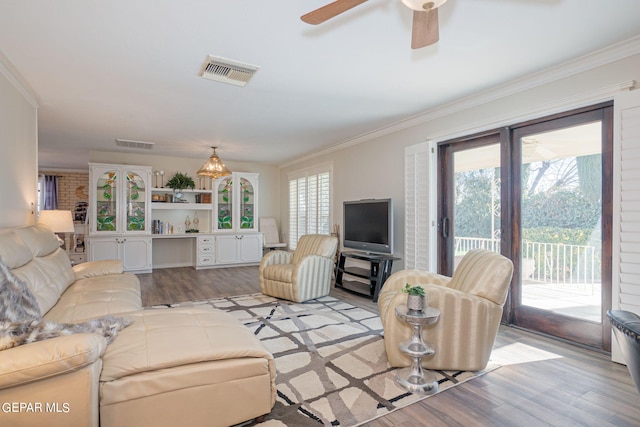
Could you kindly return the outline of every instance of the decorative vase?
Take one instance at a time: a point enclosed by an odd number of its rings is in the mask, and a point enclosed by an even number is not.
[[[407,295],[407,308],[412,311],[417,311],[421,312],[424,311],[425,301],[425,297],[420,295]]]

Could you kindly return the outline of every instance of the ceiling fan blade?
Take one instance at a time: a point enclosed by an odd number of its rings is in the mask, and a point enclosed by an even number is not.
[[[413,19],[411,49],[417,49],[428,46],[437,42],[439,39],[438,8],[434,8],[429,11],[414,11]]]
[[[316,25],[324,22],[358,5],[367,1],[368,0],[337,0],[302,16],[301,20],[309,24]]]

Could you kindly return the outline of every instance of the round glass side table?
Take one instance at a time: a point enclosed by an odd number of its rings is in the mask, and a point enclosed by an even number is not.
[[[437,393],[438,389],[438,384],[432,372],[423,370],[421,363],[422,357],[434,354],[435,351],[430,344],[423,341],[421,334],[422,326],[434,323],[439,319],[440,311],[431,307],[427,307],[422,311],[409,310],[406,305],[399,305],[395,310],[398,319],[407,323],[412,327],[412,336],[408,341],[401,343],[399,347],[401,351],[412,358],[412,365],[408,368],[404,368],[399,370],[395,377],[396,383],[409,392],[417,394],[427,395]]]

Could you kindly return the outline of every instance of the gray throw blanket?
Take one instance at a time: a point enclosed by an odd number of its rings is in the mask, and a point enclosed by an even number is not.
[[[112,342],[119,331],[133,323],[130,319],[112,316],[105,316],[76,324],[70,324],[50,322],[43,320],[36,300],[33,294],[24,282],[15,276],[0,258],[0,351],[25,344],[65,335],[80,333],[96,333],[105,337],[108,343]]]

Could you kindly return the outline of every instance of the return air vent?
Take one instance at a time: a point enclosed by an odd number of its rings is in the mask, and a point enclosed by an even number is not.
[[[149,150],[154,149],[155,143],[129,140],[120,139],[116,139],[116,145],[120,147],[138,149],[145,150]]]
[[[202,67],[200,74],[201,77],[212,80],[239,86],[245,86],[257,71],[259,67],[209,55]]]

